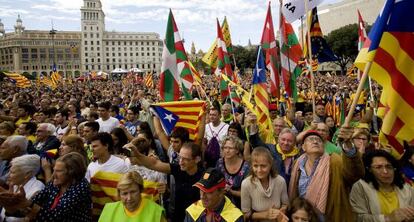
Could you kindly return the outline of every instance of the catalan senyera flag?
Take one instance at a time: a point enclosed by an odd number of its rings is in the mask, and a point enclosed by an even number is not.
[[[202,82],[200,73],[198,72],[191,62],[192,61],[188,61],[191,72],[193,76],[193,78],[197,84],[201,86]]]
[[[147,73],[144,78],[144,83],[147,88],[153,88],[154,86],[153,78],[152,77],[153,73],[151,72],[149,73]]]
[[[24,76],[20,74],[16,73],[14,73],[4,72],[4,75],[13,83],[18,87],[21,88],[26,88],[31,86],[31,82]]]
[[[357,10],[358,14],[358,34],[359,38],[358,39],[358,51],[360,51],[362,49],[367,38],[366,28],[365,27],[365,23],[359,11],[360,10]],[[359,82],[361,78],[363,73],[362,71],[358,71],[358,73],[357,77]],[[364,85],[364,89],[368,89],[369,87],[369,81],[365,81]],[[353,67],[355,67],[354,65]]]
[[[269,138],[266,138],[266,143],[271,143],[274,139],[272,122],[269,113],[269,96],[267,92],[266,77],[266,71],[264,58],[261,47],[259,46],[258,54],[257,59],[256,66],[254,70],[253,75],[252,83],[254,99],[256,106],[257,113],[260,114],[257,116],[258,124],[263,125],[268,132]]]
[[[269,1],[268,9],[264,26],[262,34],[261,45],[266,54],[266,66],[270,73],[270,94],[274,97],[279,98],[280,84],[278,66],[277,67],[278,55],[276,41],[274,33],[273,20],[272,22],[271,7],[270,3]]]
[[[105,204],[108,203],[118,201],[117,185],[122,175],[122,174],[111,172],[102,171],[98,171],[91,179],[90,183],[92,194],[92,200],[93,206],[92,213],[94,217],[99,217],[102,211]],[[144,180],[144,189],[142,193],[141,192],[142,197],[156,201],[160,200],[160,196],[157,189],[159,183],[151,181]]]
[[[414,117],[412,114],[414,110],[414,71],[414,34],[414,15],[413,11],[414,7],[414,1],[410,0],[387,0],[370,33],[354,64],[363,71],[367,62],[372,62],[371,67],[368,74],[383,87],[381,102],[385,108],[382,118],[383,122],[381,133],[385,134],[387,138],[394,138],[397,140],[404,140],[410,143],[414,142]],[[394,147],[396,153],[402,154],[404,150],[399,147]]]
[[[175,127],[183,127],[188,129],[190,135],[190,139],[194,141],[198,140],[198,129],[203,115],[205,111],[206,105],[206,101],[199,101],[195,100],[191,101],[180,101],[168,102],[158,103],[151,106],[159,106],[173,113],[180,118],[175,125]],[[160,119],[161,122],[165,119]]]

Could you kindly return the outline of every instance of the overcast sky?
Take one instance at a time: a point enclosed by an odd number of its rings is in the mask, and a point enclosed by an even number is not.
[[[222,20],[227,16],[231,32],[233,44],[242,45],[247,45],[249,38],[253,44],[257,44],[260,40],[266,14],[268,1],[262,0],[101,0],[106,18],[106,31],[158,32],[163,40],[164,38],[169,7],[172,9],[181,37],[185,39],[185,46],[188,51],[193,41],[197,49],[207,50],[216,37],[216,18]],[[83,0],[0,0],[0,19],[4,23],[7,33],[12,31],[19,13],[27,30],[50,30],[52,19],[56,30],[80,31],[80,8],[83,4]],[[273,21],[276,30],[278,29],[279,13],[279,1],[271,2]],[[323,4],[334,3],[342,0],[325,0]]]

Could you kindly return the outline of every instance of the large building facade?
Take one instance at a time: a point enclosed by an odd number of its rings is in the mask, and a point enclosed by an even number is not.
[[[6,33],[4,26],[0,20],[0,70],[8,70],[23,73],[25,72],[34,75],[41,73],[50,73],[54,63],[60,73],[66,76],[79,76],[81,73],[93,71],[103,71],[109,73],[116,68],[121,68],[127,70],[134,68],[138,68],[145,72],[150,71],[159,72],[161,67],[162,45],[162,41],[157,33],[139,32],[109,32],[105,31],[105,17],[100,0],[84,0],[84,4],[81,8],[81,31],[57,31],[52,29],[51,31],[26,30],[19,16],[14,27],[14,32]]]

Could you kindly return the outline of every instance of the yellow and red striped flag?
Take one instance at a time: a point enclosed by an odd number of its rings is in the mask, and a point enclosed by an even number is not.
[[[92,197],[93,206],[92,213],[94,217],[98,217],[102,211],[105,204],[108,203],[118,201],[117,184],[123,174],[102,171],[98,171],[91,179],[90,184],[91,185]],[[158,201],[160,198],[157,188],[159,184],[158,182],[149,181],[144,179],[144,189],[142,193],[141,192],[142,197],[153,200],[154,201]]]
[[[267,134],[266,143],[275,143],[274,139],[273,130],[272,124],[269,112],[269,96],[267,92],[266,75],[266,69],[265,62],[261,47],[259,47],[256,65],[255,70],[254,68],[252,83],[254,99],[255,99],[257,113],[259,114],[257,117],[258,123],[265,126],[265,128],[269,133]]]
[[[62,78],[58,72],[56,68],[56,66],[54,63],[53,67],[53,71],[51,76],[52,86],[53,89],[57,87],[57,86],[61,80]]]
[[[147,73],[144,78],[144,83],[147,88],[154,88],[154,84],[152,76],[154,74],[151,72],[149,73]]]
[[[160,107],[172,113],[168,114],[169,115],[173,114],[173,115],[178,117],[178,120],[174,118],[175,125],[173,126],[171,125],[172,121],[171,121],[166,117],[160,117],[160,121],[166,131],[166,128],[171,129],[175,127],[181,127],[186,128],[189,132],[191,140],[196,141],[198,137],[198,129],[203,115],[205,111],[206,103],[205,101],[191,101],[179,101],[159,103],[150,106],[154,108]],[[158,109],[153,109],[154,113]],[[166,115],[164,111],[162,115]]]
[[[21,88],[26,88],[31,86],[31,82],[24,76],[20,74],[16,73],[14,73],[4,72],[5,76],[13,83],[18,87]]]
[[[391,0],[387,0],[371,31],[355,61],[355,65],[361,70],[364,70],[366,63],[372,62],[371,67],[368,74],[383,87],[381,102],[386,109],[381,111],[379,116],[383,118],[383,122],[381,131],[388,140],[414,142],[414,117],[412,114],[414,110],[414,71],[414,43],[414,23],[411,22],[414,18],[412,11],[414,7],[414,1],[410,0],[403,0],[397,1]],[[405,151],[401,146],[389,144],[394,147],[394,152],[400,155]]]
[[[192,61],[188,61],[189,66],[192,74],[193,76],[193,78],[196,82],[197,83],[201,86],[202,82],[200,73],[197,71],[191,62]]]

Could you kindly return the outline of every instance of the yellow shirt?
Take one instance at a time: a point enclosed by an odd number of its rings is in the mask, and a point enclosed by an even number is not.
[[[385,215],[391,214],[393,211],[399,208],[399,202],[397,194],[395,191],[387,192],[379,190],[377,192],[379,203],[381,209],[381,213]]]
[[[26,122],[30,122],[31,118],[29,115],[26,119],[20,118],[15,122],[15,124],[18,128],[20,125],[21,124]]]

